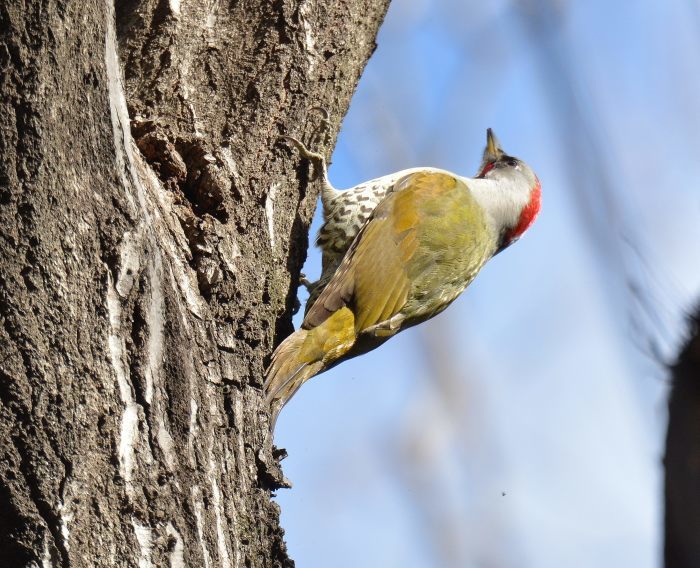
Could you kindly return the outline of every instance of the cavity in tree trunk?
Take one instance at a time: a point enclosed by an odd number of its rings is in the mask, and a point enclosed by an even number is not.
[[[246,1],[124,0],[88,3],[71,0],[22,3],[0,0],[0,155],[0,559],[5,566],[290,566],[271,491],[283,484],[261,395],[264,365],[275,344],[290,332],[298,275],[307,250],[307,232],[318,192],[295,154],[275,140],[279,134],[309,135],[308,109],[318,104],[331,111],[333,139],[364,65],[375,47],[374,40],[389,0]]]

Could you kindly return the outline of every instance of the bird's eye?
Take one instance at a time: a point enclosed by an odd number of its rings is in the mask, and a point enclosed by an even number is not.
[[[518,162],[515,158],[508,158],[506,162],[506,163],[509,167],[513,167],[517,166]]]

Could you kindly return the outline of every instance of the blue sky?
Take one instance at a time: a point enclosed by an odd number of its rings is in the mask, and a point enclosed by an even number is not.
[[[528,161],[543,182],[543,210],[536,224],[523,239],[489,264],[460,299],[442,315],[395,338],[376,351],[343,364],[307,383],[279,416],[275,442],[290,451],[283,468],[295,487],[278,493],[290,553],[301,567],[580,567],[659,566],[661,550],[661,463],[667,378],[650,345],[670,359],[682,337],[683,319],[700,290],[697,244],[700,240],[700,143],[699,8],[689,1],[587,2],[503,2],[394,0],[378,40],[379,47],[368,66],[343,124],[329,176],[338,188],[407,167],[431,165],[472,176],[479,162],[487,127],[493,127],[507,151]],[[319,254],[312,250],[305,270],[311,277],[319,273]],[[542,6],[559,5],[557,17],[543,18]],[[534,20],[512,7],[534,5]]]

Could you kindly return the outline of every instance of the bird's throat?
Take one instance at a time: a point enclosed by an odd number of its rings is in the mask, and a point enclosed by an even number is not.
[[[505,241],[513,241],[519,238],[534,222],[540,210],[541,202],[541,185],[539,179],[536,178],[536,185],[531,191],[529,201],[521,212],[516,226],[509,230],[506,234]]]

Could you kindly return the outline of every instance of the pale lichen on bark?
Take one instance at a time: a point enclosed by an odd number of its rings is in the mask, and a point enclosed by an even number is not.
[[[192,498],[194,505],[194,513],[196,521],[197,535],[199,543],[201,547],[204,566],[206,568],[210,568],[212,561],[207,545],[205,537],[203,513],[204,505],[203,503],[200,489],[198,485],[194,485],[191,490]]]
[[[132,526],[139,546],[138,565],[139,568],[153,568],[152,558],[153,544],[152,537],[152,529],[149,527],[140,523],[136,520],[132,518]]]
[[[265,201],[265,211],[267,219],[268,231],[271,249],[273,254],[275,250],[275,234],[274,211],[274,205],[276,193],[280,186],[280,183],[273,183],[269,187]]]

